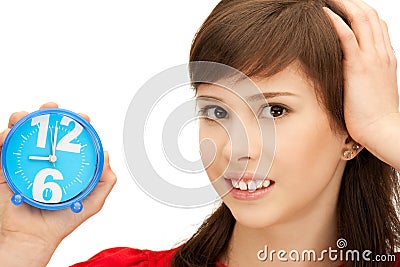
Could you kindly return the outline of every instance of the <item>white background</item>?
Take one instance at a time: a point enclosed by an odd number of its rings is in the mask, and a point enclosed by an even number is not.
[[[195,209],[183,209],[168,207],[153,200],[140,190],[131,178],[124,161],[122,137],[125,113],[132,98],[140,86],[157,73],[175,65],[187,63],[191,41],[197,29],[218,1],[214,0],[200,1],[171,0],[167,1],[106,1],[102,0],[80,1],[0,1],[0,128],[6,128],[9,114],[18,110],[35,111],[43,102],[52,101],[59,103],[60,107],[89,114],[96,129],[100,135],[105,149],[110,152],[112,166],[119,180],[101,212],[86,222],[62,242],[48,266],[63,266],[84,260],[107,247],[124,246],[157,250],[168,249],[189,237],[212,209],[212,205]],[[395,31],[400,22],[394,0],[369,0],[389,25],[393,45],[396,51],[400,51],[400,33]]]

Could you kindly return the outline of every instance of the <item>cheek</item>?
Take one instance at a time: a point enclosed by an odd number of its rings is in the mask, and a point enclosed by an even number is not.
[[[312,190],[316,187],[320,187],[329,182],[335,171],[340,160],[341,142],[340,138],[331,131],[328,120],[325,116],[316,117],[309,114],[299,118],[277,125],[276,152],[271,176],[276,175],[278,180],[282,179],[282,181],[286,186],[300,190]]]
[[[227,166],[227,162],[224,163],[222,159],[223,159],[222,154],[227,141],[229,138],[226,132],[223,127],[216,125],[211,125],[207,122],[201,122],[199,129],[199,139],[201,158],[204,167],[210,180],[213,181],[222,175],[224,170]]]

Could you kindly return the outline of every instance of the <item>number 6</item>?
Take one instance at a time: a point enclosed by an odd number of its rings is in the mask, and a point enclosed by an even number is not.
[[[34,179],[32,191],[34,200],[39,201],[45,203],[57,203],[61,201],[62,196],[62,192],[61,187],[57,183],[53,182],[46,182],[45,184],[45,180],[49,175],[55,180],[63,180],[63,176],[61,172],[55,169],[47,168],[38,172]],[[46,189],[51,191],[52,195],[49,200],[45,200],[43,196],[46,190]]]

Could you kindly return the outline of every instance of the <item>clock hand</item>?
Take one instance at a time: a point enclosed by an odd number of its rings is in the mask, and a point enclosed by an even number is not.
[[[50,161],[50,156],[45,157],[43,156],[29,156],[29,159],[32,160],[41,160],[46,161],[44,160],[49,161]]]
[[[51,156],[53,153],[53,146],[54,148],[53,143],[53,132],[51,128],[52,127],[49,127],[50,135],[51,150]],[[55,168],[54,164],[53,162],[53,165]]]
[[[52,164],[53,162],[53,167],[55,167],[55,163],[57,159],[56,154],[56,147],[58,132],[58,123],[56,120],[56,123],[54,133],[54,137],[52,134],[51,127],[50,129],[51,139],[52,153],[49,157],[49,160]]]
[[[49,127],[50,133],[50,139],[52,151],[50,157],[49,155],[49,160],[53,165],[54,168],[55,166],[56,157],[55,154],[55,148],[54,139],[56,138],[53,138],[53,132],[51,128],[52,127]],[[57,127],[57,123],[56,121],[56,125]]]
[[[52,145],[52,156],[55,157],[56,155],[56,145],[57,141],[58,129],[58,122],[56,121],[54,136],[54,139]]]
[[[49,161],[50,162],[54,164],[54,163],[57,159],[57,157],[52,155],[46,157],[44,156],[29,156],[28,159],[33,160]]]
[[[53,132],[51,128],[52,127],[49,127],[50,135],[51,149],[51,151],[52,149],[51,154],[53,154],[53,138],[54,140],[53,136]]]

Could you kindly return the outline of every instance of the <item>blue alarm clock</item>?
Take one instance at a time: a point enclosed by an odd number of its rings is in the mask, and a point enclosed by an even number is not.
[[[56,210],[69,207],[75,212],[79,212],[83,209],[82,200],[90,194],[98,183],[103,169],[104,156],[100,138],[92,126],[83,118],[79,115],[67,110],[56,108],[39,110],[29,114],[16,123],[12,128],[6,138],[2,150],[2,168],[6,181],[14,193],[11,200],[16,206],[24,202],[41,209]]]

